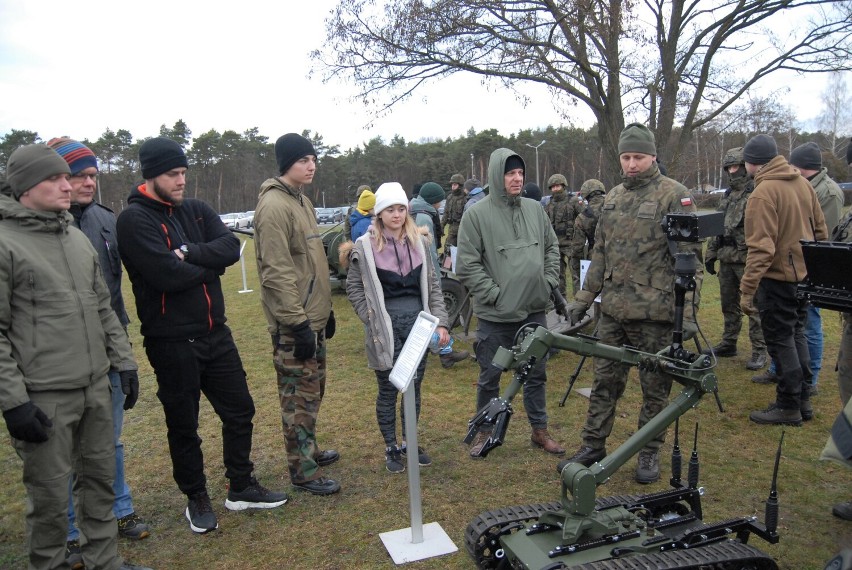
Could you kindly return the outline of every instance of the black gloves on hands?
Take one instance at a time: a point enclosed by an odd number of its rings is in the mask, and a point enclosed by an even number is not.
[[[127,371],[120,371],[119,373],[122,391],[125,396],[125,400],[123,408],[125,411],[133,408],[138,399],[139,391],[138,373],[134,370],[129,370]]]
[[[304,361],[315,357],[316,353],[316,335],[311,329],[311,324],[309,319],[302,323],[291,328],[294,338],[294,357],[298,360]]]
[[[570,323],[573,325],[583,320],[590,305],[583,301],[575,300],[567,305],[567,312],[569,316]]]
[[[716,275],[715,263],[716,259],[708,259],[706,260],[705,261],[705,269],[709,275]]]
[[[551,298],[554,304],[554,308],[557,313],[567,319],[570,318],[568,310],[569,306],[565,298],[561,293],[557,286],[551,290]]]
[[[9,433],[14,438],[22,441],[34,443],[41,443],[47,441],[49,437],[45,428],[49,428],[53,426],[52,421],[45,415],[43,411],[36,406],[30,401],[3,412]]]
[[[325,339],[331,339],[334,335],[336,331],[336,321],[333,309],[330,313],[325,329]]]

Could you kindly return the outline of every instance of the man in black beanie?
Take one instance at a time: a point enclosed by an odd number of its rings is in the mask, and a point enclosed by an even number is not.
[[[317,167],[317,153],[310,141],[294,132],[280,137],[274,144],[279,176],[268,179],[262,184],[254,218],[256,261],[261,284],[261,302],[272,340],[274,367],[276,371],[289,475],[295,488],[318,495],[331,495],[341,490],[338,482],[323,476],[321,468],[337,461],[340,455],[334,450],[319,451],[316,435],[316,422],[326,385],[326,341],[334,336],[336,325],[332,304],[326,256],[311,201],[303,192],[303,187],[312,182]]]
[[[131,191],[127,207],[117,219],[119,251],[132,284],[146,352],[158,380],[157,395],[163,407],[175,482],[188,499],[185,515],[193,532],[206,533],[219,528],[208,493],[198,427],[200,393],[204,393],[222,422],[223,457],[229,485],[225,507],[231,510],[278,507],[286,502],[287,494],[267,490],[255,478],[251,459],[254,404],[247,385],[245,371],[226,320],[220,275],[240,258],[240,241],[227,229],[215,211],[203,201],[184,197],[187,161],[180,144],[161,136],[144,142],[138,153],[144,182]]]
[[[813,410],[810,401],[810,384],[812,376],[804,330],[807,315],[805,302],[796,298],[797,285],[807,274],[799,240],[825,240],[828,235],[824,217],[813,188],[777,151],[775,140],[770,135],[760,134],[751,138],[742,149],[746,170],[754,179],[754,189],[747,203],[745,218],[745,237],[748,250],[745,269],[740,283],[741,307],[745,314],[759,313],[768,353],[777,366],[778,380],[775,401],[767,409],[750,413],[750,419],[759,424],[780,424],[797,425],[812,418]]]

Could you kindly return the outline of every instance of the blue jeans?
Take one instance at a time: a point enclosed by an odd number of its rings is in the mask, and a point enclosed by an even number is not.
[[[123,444],[120,440],[123,425],[124,407],[125,396],[122,392],[119,373],[111,370],[108,374],[111,386],[112,408],[116,472],[113,488],[115,496],[113,511],[116,519],[129,515],[134,511],[129,487],[125,481],[124,466],[124,455]],[[68,520],[69,524],[67,540],[75,540],[79,538],[79,532],[75,523],[76,519],[72,496],[69,492]],[[73,486],[73,478],[69,487]]]
[[[821,367],[823,348],[823,336],[820,309],[809,304],[807,310],[808,318],[804,332],[807,343],[810,360],[810,366],[813,378],[810,386],[815,387],[818,383],[818,378]],[[772,359],[769,369],[769,373],[776,374],[776,363]]]

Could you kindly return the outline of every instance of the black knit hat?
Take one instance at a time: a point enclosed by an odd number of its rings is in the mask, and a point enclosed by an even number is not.
[[[542,197],[542,192],[539,186],[534,182],[527,182],[523,187],[523,196],[537,201],[540,201]]]
[[[848,145],[847,148],[846,156],[847,160],[847,164],[852,164],[852,139],[851,137]]]
[[[520,156],[516,155],[512,155],[507,158],[505,163],[504,170],[504,174],[511,171],[519,168],[525,170],[525,165],[523,160]]]
[[[822,159],[821,152],[818,145],[813,142],[808,142],[797,147],[790,153],[790,164],[800,169],[819,171],[822,167]]]
[[[145,141],[141,146],[139,152],[139,158],[143,179],[150,180],[175,168],[188,168],[187,159],[182,147],[176,142],[164,137],[157,137]]]
[[[757,165],[762,165],[767,163],[777,156],[778,152],[776,142],[772,136],[765,134],[758,134],[751,138],[743,148],[743,157],[745,162]]]
[[[275,144],[275,153],[279,171],[279,174],[285,174],[295,162],[304,157],[311,155],[316,157],[317,153],[310,141],[301,135],[294,133],[288,133],[278,138]]]

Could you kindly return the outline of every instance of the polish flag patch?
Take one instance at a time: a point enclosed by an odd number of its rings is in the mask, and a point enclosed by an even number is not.
[[[691,206],[693,202],[691,197],[684,197],[680,199],[680,202],[682,206]]]

